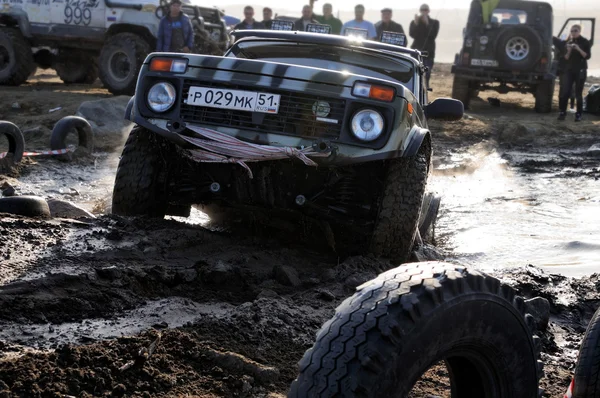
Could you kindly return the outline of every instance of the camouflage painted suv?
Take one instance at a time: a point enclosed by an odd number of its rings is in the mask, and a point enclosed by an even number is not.
[[[548,114],[551,110],[557,72],[557,59],[553,46],[553,11],[551,5],[545,2],[514,0],[490,0],[485,2],[473,1],[464,33],[463,47],[456,56],[452,71],[454,78],[452,93],[453,98],[460,100],[466,107],[479,90],[494,90],[502,94],[512,91],[531,93],[535,96],[535,111]],[[570,22],[586,22],[591,28],[591,38],[594,32],[594,18],[570,18],[563,26],[559,36]]]
[[[309,33],[254,30],[234,32],[238,41],[223,57],[175,54],[151,54],[144,63],[127,115],[136,125],[126,143],[117,172],[113,196],[113,213],[128,216],[142,215],[160,217],[168,214],[187,215],[192,204],[201,204],[210,208],[263,209],[274,215],[308,218],[319,221],[335,240],[335,248],[346,253],[370,251],[383,256],[402,260],[408,255],[414,241],[431,158],[431,137],[426,117],[454,119],[463,117],[463,104],[451,99],[439,99],[427,104],[427,92],[423,87],[424,68],[419,52],[402,47],[340,36]]]

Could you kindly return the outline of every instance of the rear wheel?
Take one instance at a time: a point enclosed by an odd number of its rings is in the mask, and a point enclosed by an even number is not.
[[[455,75],[453,80],[452,93],[452,98],[456,99],[462,102],[466,110],[469,106],[471,97],[471,93],[470,84],[469,80]]]
[[[150,47],[148,43],[138,35],[131,33],[120,33],[110,37],[106,40],[99,57],[99,72],[100,78],[104,85],[112,94],[119,95],[134,95],[138,75],[145,58],[150,51]]]
[[[359,287],[357,293],[343,302],[336,310],[336,314],[318,332],[315,345],[307,351],[299,364],[300,375],[293,383],[288,397],[298,398],[313,397],[407,397],[423,374],[441,361],[447,366],[452,398],[471,397],[517,398],[539,396],[538,382],[543,372],[543,364],[539,360],[540,339],[533,335],[533,317],[525,312],[524,300],[511,288],[503,285],[495,278],[460,266],[436,262],[407,264],[389,271]]]
[[[555,80],[553,79],[551,80],[545,80],[540,83],[536,86],[534,94],[535,96],[535,111],[539,113],[550,113],[552,109],[553,98],[555,87]]]
[[[165,139],[142,127],[134,127],[129,136],[124,148],[118,167],[114,186],[112,202],[112,213],[124,216],[146,216],[158,218],[162,218],[166,215],[167,209],[168,166],[165,160],[170,145]]]
[[[4,27],[0,27],[0,85],[6,85],[17,86],[26,82],[29,77],[35,72],[36,68],[31,47],[20,31],[14,28]]]
[[[67,84],[90,84],[94,83],[98,76],[98,69],[96,61],[93,57],[84,53],[66,54],[62,53],[58,55],[58,61],[55,63],[54,68],[63,82]]]

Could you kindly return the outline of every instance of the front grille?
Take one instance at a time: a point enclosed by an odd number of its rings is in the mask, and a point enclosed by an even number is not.
[[[320,138],[334,140],[338,139],[340,135],[345,111],[345,100],[294,92],[284,91],[268,88],[246,87],[237,85],[220,83],[214,84],[198,83],[194,81],[185,81],[182,95],[181,112],[181,118],[186,122],[229,127],[252,131],[268,133],[275,133],[310,138]],[[272,93],[281,95],[279,110],[278,114],[271,114],[203,107],[188,105],[182,102],[187,98],[190,86],[210,87]],[[313,113],[313,105],[318,101],[325,101],[330,105],[331,109],[327,119],[337,120],[338,124],[318,121]]]

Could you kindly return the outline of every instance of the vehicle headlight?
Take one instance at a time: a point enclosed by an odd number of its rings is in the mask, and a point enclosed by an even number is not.
[[[373,141],[380,137],[384,129],[384,120],[381,114],[375,110],[367,109],[363,109],[355,114],[352,120],[351,126],[352,132],[359,140],[368,142]]]
[[[149,106],[153,111],[158,112],[164,112],[170,109],[174,104],[176,100],[176,91],[173,85],[167,82],[161,82],[152,86],[148,93],[147,97],[147,101]]]

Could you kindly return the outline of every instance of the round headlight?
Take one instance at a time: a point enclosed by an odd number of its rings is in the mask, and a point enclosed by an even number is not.
[[[355,114],[352,120],[351,127],[353,133],[359,140],[368,142],[373,141],[380,137],[384,129],[384,120],[381,114],[374,110],[364,109]]]
[[[169,83],[165,82],[161,82],[156,84],[152,86],[148,93],[147,97],[147,101],[149,106],[153,111],[158,112],[164,112],[170,109],[174,104],[176,100],[176,91],[173,85]]]

